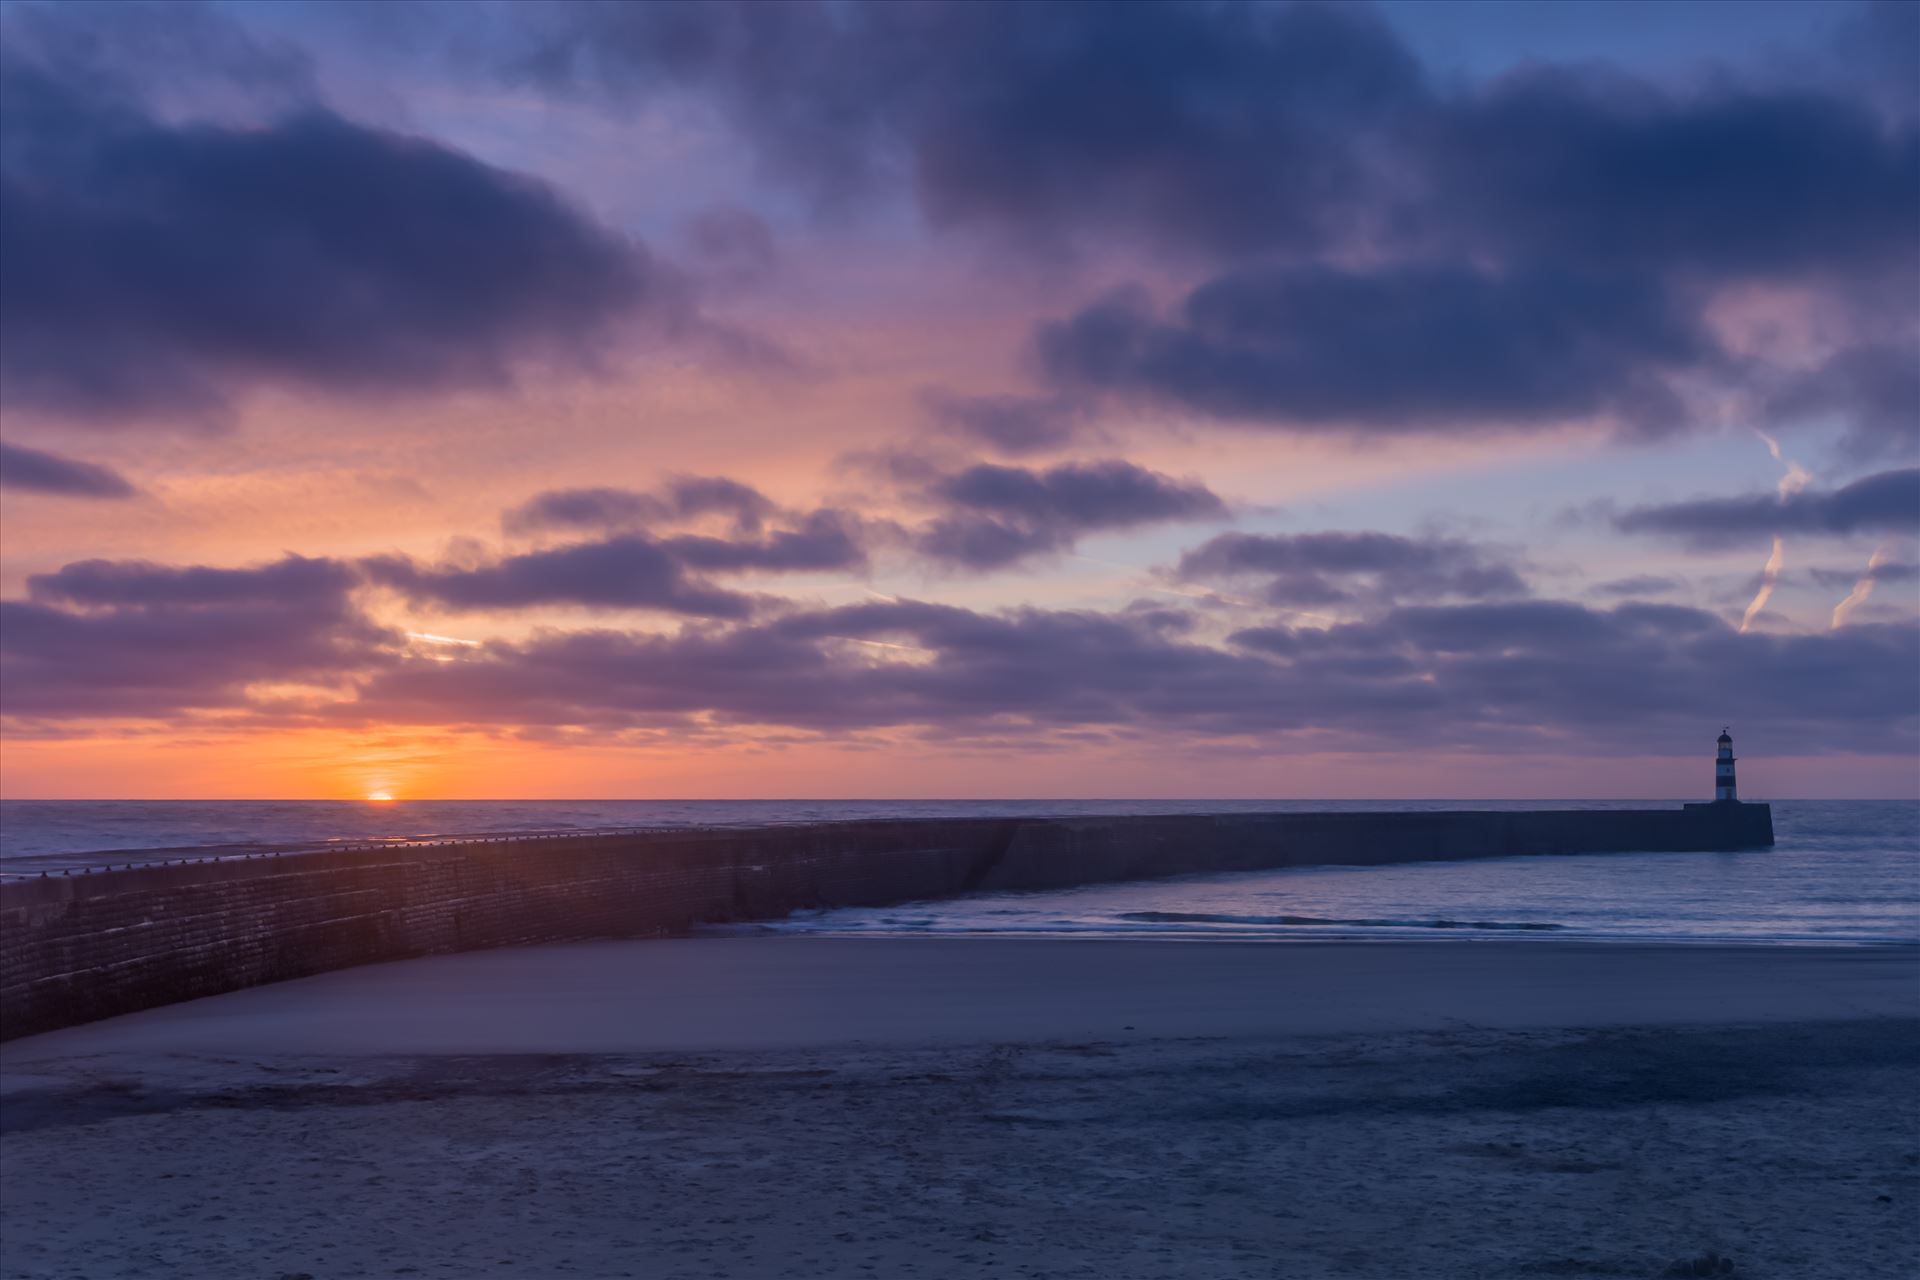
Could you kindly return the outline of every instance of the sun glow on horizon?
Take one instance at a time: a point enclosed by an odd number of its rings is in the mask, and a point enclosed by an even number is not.
[[[374,791],[366,795],[366,801],[372,803],[391,803],[395,800],[392,794],[386,791]]]

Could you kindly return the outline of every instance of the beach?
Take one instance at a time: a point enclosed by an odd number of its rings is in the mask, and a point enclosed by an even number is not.
[[[645,1277],[798,1276],[1239,1277],[1649,1276],[1712,1249],[1735,1259],[1745,1277],[1907,1276],[1920,1245],[1920,1144],[1912,1102],[1920,1045],[1920,967],[1910,949],[1475,943],[1260,944],[1181,942],[735,938],[580,944],[484,952],[346,970],[24,1039],[0,1048],[6,1138],[0,1145],[0,1273],[8,1277]]]

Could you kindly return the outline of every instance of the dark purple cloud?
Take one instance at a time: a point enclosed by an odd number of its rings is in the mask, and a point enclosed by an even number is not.
[[[401,637],[362,616],[350,598],[357,576],[342,563],[292,557],[249,569],[163,566],[144,562],[84,561],[29,579],[30,601],[0,601],[0,693],[7,715],[32,718],[145,718],[199,709],[245,707],[252,684],[293,682],[345,687],[391,660]]]
[[[762,725],[830,735],[895,727],[952,734],[1046,734],[1100,727],[1157,738],[1253,736],[1281,749],[1294,740],[1321,748],[1375,746],[1612,752],[1671,749],[1708,725],[1737,718],[1757,747],[1779,751],[1913,751],[1920,717],[1920,633],[1907,624],[1863,624],[1805,636],[1741,634],[1714,613],[1636,602],[1605,610],[1543,599],[1404,607],[1326,629],[1262,626],[1235,634],[1226,648],[1202,642],[1190,616],[1162,607],[1106,613],[1029,609],[990,613],[910,600],[690,623],[671,635],[604,630],[553,632],[446,653],[444,662],[406,656],[397,636],[366,621],[350,599],[356,572],[335,562],[289,560],[237,571],[93,561],[34,579],[32,600],[5,602],[0,657],[9,714],[40,719],[142,716],[250,705],[249,685],[295,682],[327,686],[342,700],[304,710],[280,695],[250,703],[264,713],[374,722],[536,728]]]
[[[1352,217],[1370,183],[1369,165],[1346,138],[1412,107],[1423,97],[1419,67],[1378,20],[1360,11],[1319,6],[1196,5],[1137,0],[1131,3],[933,4],[557,3],[526,7],[511,72],[549,88],[623,99],[678,88],[708,95],[749,139],[766,169],[830,204],[846,206],[903,168],[925,217],[933,224],[980,227],[1028,240],[1073,238],[1091,226],[1113,227],[1160,242],[1248,250],[1317,245],[1352,232]]]
[[[1068,463],[1041,470],[984,463],[934,480],[926,486],[926,499],[946,508],[946,513],[927,523],[913,536],[916,549],[931,559],[976,570],[998,568],[1038,555],[1067,549],[1082,535],[1167,522],[1224,518],[1227,508],[1221,499],[1198,482],[1180,481],[1118,459],[1084,463]]]
[[[24,447],[0,443],[0,488],[90,499],[124,499],[136,496],[136,488],[117,472],[105,466]]]
[[[1504,274],[1461,268],[1410,267],[1358,273],[1320,267],[1260,267],[1220,276],[1192,292],[1173,316],[1160,317],[1137,292],[1117,294],[1038,331],[1037,350],[1048,377],[1065,391],[1134,396],[1244,422],[1391,432],[1451,425],[1469,428],[1546,426],[1571,418],[1606,414],[1643,433],[1662,433],[1684,425],[1684,409],[1666,384],[1666,374],[1715,364],[1719,353],[1700,326],[1662,290],[1641,279],[1544,270]]]
[[[1202,484],[1178,481],[1119,459],[1085,463],[1067,463],[1043,470],[985,464],[945,477],[930,487],[932,494],[952,507],[1039,522],[1057,521],[1082,529],[1120,528],[1146,522],[1224,516],[1225,504]]]
[[[865,569],[867,558],[862,520],[848,513],[824,508],[798,518],[793,528],[776,530],[758,538],[725,539],[700,535],[680,535],[663,540],[663,547],[690,568],[705,572],[803,572]]]
[[[459,27],[485,26],[492,70],[541,89],[623,103],[690,93],[731,121],[769,174],[846,209],[909,191],[930,225],[981,229],[1032,247],[1121,239],[1215,273],[1173,316],[1111,301],[1076,310],[1038,334],[1051,387],[1032,397],[935,394],[930,409],[942,425],[1015,454],[1059,447],[1082,431],[1097,395],[1135,396],[1236,420],[1346,430],[1518,428],[1601,414],[1647,434],[1685,425],[1672,374],[1770,394],[1774,417],[1858,416],[1861,449],[1911,445],[1911,363],[1889,358],[1913,327],[1920,150],[1914,110],[1890,110],[1867,84],[1910,14],[1872,8],[1851,24],[1845,77],[1722,76],[1681,88],[1594,67],[1537,66],[1482,84],[1431,77],[1380,17],[1356,5],[1213,3],[610,3],[558,0],[463,13]],[[77,413],[217,412],[235,387],[259,380],[375,390],[501,382],[521,355],[592,352],[621,315],[687,316],[676,275],[531,184],[440,148],[310,111],[253,129],[172,125],[124,99],[79,91],[89,78],[16,38],[22,74],[10,75],[10,225],[73,291],[64,310],[37,273],[14,273],[31,330],[4,371],[16,401]],[[1803,380],[1725,363],[1697,320],[1718,287],[1785,279],[1828,295],[1856,347]],[[721,275],[765,272],[775,251],[757,214],[711,209],[688,226],[692,255]],[[415,7],[396,20],[422,44],[452,27],[440,7]],[[382,194],[363,203],[315,197],[344,190]],[[272,311],[271,301],[297,292],[310,307]]]
[[[1638,507],[1613,517],[1615,526],[1626,532],[1675,535],[1701,547],[1720,547],[1781,533],[1848,535],[1858,533],[1920,533],[1920,469],[1899,469],[1871,475],[1833,491],[1805,490],[1791,495],[1755,494],[1724,498],[1705,498],[1670,504]]]
[[[226,119],[247,119],[283,111],[319,100],[319,88],[313,60],[306,50],[288,41],[271,39],[207,4],[74,5],[40,0],[9,4],[0,17],[9,51],[61,80],[82,84],[96,101],[130,107],[159,102],[170,116],[193,110]]]
[[[576,634],[521,648],[499,646],[436,673],[419,666],[378,678],[366,689],[367,712],[380,718],[439,720],[451,700],[464,698],[508,719],[551,723],[581,716],[597,724],[635,723],[698,715],[724,723],[781,724],[822,731],[913,725],[981,726],[1000,721],[1038,726],[1128,723],[1155,705],[1196,723],[1233,715],[1258,669],[1248,660],[1206,646],[1171,643],[1155,627],[1127,616],[1030,611],[994,616],[919,601],[855,606],[792,616],[755,626],[650,637],[605,632]],[[863,641],[918,648],[925,661],[876,663]],[[597,708],[589,703],[594,684],[602,686]]]
[[[1004,568],[1032,558],[1066,550],[1077,538],[1072,529],[1045,525],[1030,525],[976,516],[939,517],[920,527],[913,540],[920,553],[936,563],[980,571]]]
[[[1017,455],[1049,451],[1065,446],[1084,434],[1087,417],[1085,406],[1069,398],[1009,395],[965,395],[933,387],[922,393],[922,404],[937,424],[947,431],[994,447],[1005,453]]]
[[[386,721],[572,724],[606,727],[687,722],[775,725],[826,733],[911,725],[949,732],[1045,732],[1099,725],[1163,734],[1311,736],[1320,743],[1602,752],[1667,749],[1732,716],[1775,750],[1911,750],[1920,706],[1920,636],[1905,626],[1864,626],[1807,636],[1740,635],[1716,615],[1668,606],[1628,605],[1602,611],[1556,601],[1409,608],[1324,631],[1267,628],[1239,633],[1228,650],[1193,642],[1137,616],[1027,610],[991,615],[918,602],[852,606],[724,629],[695,628],[670,637],[596,632],[544,636],[521,646],[496,644],[454,663],[415,663],[376,675],[353,713]],[[875,662],[873,644],[914,649],[911,660]]]
[[[1276,606],[1297,607],[1335,603],[1363,597],[1379,600],[1426,599],[1455,596],[1472,599],[1526,595],[1529,588],[1514,568],[1469,542],[1445,538],[1418,539],[1375,532],[1323,532],[1285,535],[1222,534],[1183,555],[1175,572],[1185,580],[1224,580],[1253,575],[1267,578],[1266,598]]]
[[[1849,428],[1844,444],[1858,458],[1905,458],[1920,452],[1920,356],[1915,343],[1867,343],[1840,350],[1815,368],[1785,378],[1764,401],[1767,418],[1788,426],[1829,417],[1845,422]]]
[[[1846,590],[1863,580],[1878,583],[1896,583],[1920,581],[1920,564],[1891,561],[1883,561],[1862,567],[1831,568],[1815,567],[1806,571],[1806,576],[1814,583],[1824,588]]]
[[[780,255],[771,228],[765,219],[747,209],[729,206],[704,209],[686,221],[684,236],[692,260],[701,270],[727,283],[747,283],[772,273],[779,264]]]
[[[1865,103],[1796,89],[1720,88],[1682,94],[1594,68],[1534,67],[1448,105],[1417,131],[1466,238],[1507,259],[1555,260],[1570,253],[1593,267],[1727,279],[1802,278],[1840,272],[1871,274],[1920,262],[1913,225],[1920,202],[1920,138],[1911,121],[1891,123]]]
[[[752,598],[690,577],[685,561],[662,543],[644,535],[632,534],[510,556],[477,565],[422,565],[405,556],[374,557],[362,563],[372,581],[395,590],[414,602],[452,610],[508,610],[539,606],[571,605],[591,608],[652,610],[695,617],[741,619],[752,613]]]
[[[1856,90],[1865,87],[1873,99],[1891,116],[1911,122],[1920,119],[1920,58],[1914,55],[1920,47],[1920,7],[1905,0],[1868,0],[1840,21],[1836,45],[1842,60],[1840,80],[1845,87]]]
[[[1346,431],[1533,429],[1598,415],[1643,436],[1691,425],[1674,378],[1761,395],[1776,421],[1829,412],[1848,420],[1861,454],[1912,453],[1916,434],[1913,280],[1920,262],[1920,127],[1841,93],[1720,84],[1680,93],[1605,70],[1534,67],[1481,87],[1438,91],[1411,74],[1389,110],[1343,114],[1340,146],[1377,160],[1362,186],[1299,184],[1289,196],[1323,211],[1322,227],[1368,226],[1366,270],[1324,265],[1343,245],[1337,234],[1288,241],[1289,260],[1254,259],[1245,244],[1205,233],[1200,222],[1161,217],[1155,228],[1241,258],[1165,316],[1126,290],[1036,330],[1037,357],[1056,395],[1132,398],[1239,422]],[[1855,341],[1814,374],[1784,380],[1761,362],[1736,363],[1720,351],[1700,318],[1717,289],[1750,281],[1789,281],[1820,293]],[[1238,152],[1247,168],[1280,176],[1287,168],[1255,143]],[[1350,68],[1334,59],[1306,92],[1333,95]],[[1119,152],[1147,166],[1151,144]]]
[[[646,609],[699,618],[742,619],[754,612],[755,599],[707,580],[713,574],[863,571],[868,565],[868,523],[852,513],[826,508],[807,513],[782,512],[754,488],[723,477],[681,476],[652,492],[605,488],[548,491],[506,513],[502,522],[510,533],[589,529],[605,533],[600,538],[469,563],[422,564],[407,556],[389,555],[362,562],[369,578],[420,603],[458,610],[518,609],[548,605],[570,605],[601,609]],[[681,523],[717,514],[728,518],[732,536],[649,532],[646,526]]]
[[[324,602],[331,607],[342,606],[358,579],[350,567],[338,561],[289,555],[273,563],[248,568],[178,567],[143,561],[88,560],[71,563],[54,572],[28,578],[29,594],[36,600],[83,606],[116,607],[190,607],[258,603]]]
[[[719,514],[730,516],[737,531],[756,534],[777,509],[773,502],[751,486],[722,476],[682,476],[671,479],[660,490],[647,492],[614,488],[585,488],[546,491],[504,514],[502,522],[508,532],[521,533],[549,530],[625,530]]]
[[[933,225],[982,227],[1050,245],[1092,232],[1121,232],[1174,251],[1219,256],[1316,255],[1342,245],[1531,258],[1746,275],[1913,259],[1912,214],[1920,199],[1920,136],[1913,130],[1910,16],[1874,9],[1850,26],[1847,49],[1816,52],[1847,69],[1823,91],[1726,75],[1683,92],[1607,68],[1534,65],[1487,84],[1439,84],[1379,17],[1357,5],[1170,2],[977,4],[961,0],[904,5],[877,0],[836,4],[672,3],[632,6],[587,1],[523,6],[505,60],[516,78],[616,101],[689,90],[717,103],[775,175],[840,204],[902,177]],[[1891,114],[1855,96],[1866,61],[1898,63],[1909,97]]]
[[[35,44],[10,41],[0,55],[0,300],[0,391],[14,408],[107,423],[156,418],[219,420],[230,413],[232,396],[255,385],[274,383],[332,392],[382,393],[504,383],[523,357],[589,362],[620,320],[642,313],[675,325],[690,314],[676,277],[628,239],[597,226],[542,184],[421,139],[361,126],[315,106],[256,127],[164,121],[129,96],[36,53]]]
[[[852,513],[830,508],[785,513],[752,486],[718,476],[679,476],[654,491],[600,488],[547,491],[504,514],[502,524],[509,533],[588,530],[611,534],[604,539],[506,559],[483,567],[446,567],[426,577],[389,559],[375,570],[382,580],[414,593],[445,600],[469,592],[515,598],[520,603],[568,602],[611,607],[656,607],[697,616],[743,617],[748,599],[697,580],[695,574],[863,571],[868,565],[869,522]],[[683,524],[712,515],[728,517],[732,537],[682,532],[670,536],[648,531],[658,526]]]
[[[1640,435],[1689,425],[1672,376],[1770,396],[1778,418],[1830,410],[1852,418],[1862,453],[1909,450],[1914,436],[1911,343],[1837,356],[1821,373],[1780,386],[1777,371],[1725,361],[1699,320],[1711,296],[1731,283],[1788,281],[1820,292],[1841,317],[1839,342],[1913,331],[1920,246],[1920,133],[1911,93],[1910,15],[1872,8],[1847,25],[1847,48],[1806,54],[1845,73],[1826,76],[1725,75],[1677,87],[1604,67],[1535,65],[1484,83],[1444,83],[1427,72],[1381,19],[1359,6],[1167,3],[984,4],[546,4],[520,10],[512,73],[551,89],[622,101],[674,90],[716,102],[774,175],[844,207],[904,185],[931,226],[980,229],[1033,248],[1122,239],[1218,272],[1170,318],[1134,300],[1097,302],[1039,330],[1037,347],[1051,386],[1039,396],[935,399],[941,424],[1012,453],[1059,447],[1088,419],[1091,396],[1126,395],[1237,421],[1337,430],[1529,428],[1602,415]],[[1901,65],[1896,110],[1868,66]],[[1371,267],[1335,270],[1361,253]]]

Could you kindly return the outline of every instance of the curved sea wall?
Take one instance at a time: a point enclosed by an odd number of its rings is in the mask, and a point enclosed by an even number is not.
[[[150,1007],[355,965],[482,948],[594,938],[666,936],[706,923],[776,918],[798,909],[880,905],[976,892],[1058,888],[1105,881],[1316,864],[1366,864],[1535,854],[1732,850],[1773,844],[1770,810],[1764,805],[1692,805],[1675,811],[1497,811],[881,821],[388,845],[67,874],[0,882],[0,1039],[14,1038]]]

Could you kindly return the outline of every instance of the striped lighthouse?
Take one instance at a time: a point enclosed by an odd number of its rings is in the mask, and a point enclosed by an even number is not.
[[[1737,802],[1735,771],[1735,761],[1730,734],[1724,729],[1718,739],[1715,772],[1715,802]]]

